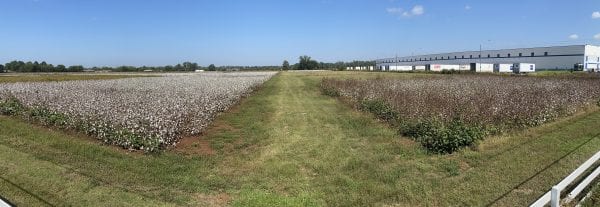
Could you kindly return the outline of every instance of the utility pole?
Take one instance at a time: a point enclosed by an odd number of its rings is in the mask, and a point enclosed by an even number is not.
[[[480,44],[480,48],[479,59],[479,68],[481,73],[482,67],[481,63],[482,64],[481,60],[482,56],[482,44]]]
[[[396,68],[394,69],[398,70],[398,55],[396,52],[396,62],[395,60],[396,64],[395,63]]]

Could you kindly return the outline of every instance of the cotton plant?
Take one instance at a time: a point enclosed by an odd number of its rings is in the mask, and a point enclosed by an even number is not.
[[[176,145],[181,137],[199,134],[208,126],[218,113],[226,110],[244,96],[276,74],[275,72],[238,72],[232,73],[171,74],[158,77],[152,77],[106,80],[92,80],[57,82],[37,82],[0,84],[0,102],[15,99],[27,110],[42,109],[53,116],[66,117],[59,124],[52,122],[62,128],[76,129],[97,137],[107,143],[117,145],[131,149],[140,149],[146,151],[155,151],[171,145]]]
[[[430,77],[426,78],[369,80],[345,80],[327,79],[323,81],[323,87],[332,88],[337,91],[339,95],[355,100],[383,100],[396,110],[402,120],[411,120],[434,119],[444,121],[459,119],[467,123],[514,127],[535,126],[552,120],[562,115],[572,114],[587,105],[596,104],[600,97],[600,78],[553,78],[476,75],[462,75],[460,76]]]

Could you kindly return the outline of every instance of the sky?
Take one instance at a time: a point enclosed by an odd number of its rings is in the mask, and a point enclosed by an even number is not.
[[[387,57],[469,50],[493,49],[578,44],[589,44],[600,45],[600,0],[499,0],[495,1],[479,0],[301,0],[46,0],[0,0],[0,64],[14,60],[33,61],[44,61],[55,64],[94,66],[153,66],[172,65],[186,61],[196,62],[201,65],[280,65],[285,60],[295,63],[300,55],[308,55],[317,61],[327,62],[361,60],[370,60]]]

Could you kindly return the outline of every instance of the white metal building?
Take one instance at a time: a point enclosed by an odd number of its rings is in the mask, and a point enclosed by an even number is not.
[[[477,63],[492,64],[534,63],[537,69],[574,69],[578,65],[585,70],[591,70],[598,71],[600,68],[600,47],[591,45],[571,45],[569,46],[563,46],[541,47],[494,50],[470,51],[411,56],[403,57],[389,58],[376,60],[377,69],[389,71],[391,67],[397,68],[400,66],[424,66],[429,67],[432,65],[471,65],[470,69],[474,71],[481,65]]]

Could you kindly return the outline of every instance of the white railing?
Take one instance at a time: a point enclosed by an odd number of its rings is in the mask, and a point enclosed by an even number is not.
[[[559,207],[561,203],[560,200],[561,191],[562,191],[576,179],[579,177],[599,160],[600,160],[600,151],[599,151],[585,162],[569,175],[559,183],[557,185],[553,186],[551,190],[545,194],[529,207],[541,207],[546,206],[549,202],[552,207]],[[568,194],[565,200],[567,202],[569,202],[576,198],[579,194],[584,189],[600,174],[600,167],[596,169],[582,181]]]
[[[0,200],[0,207],[11,207],[11,205],[10,205],[6,202],[1,199]]]

